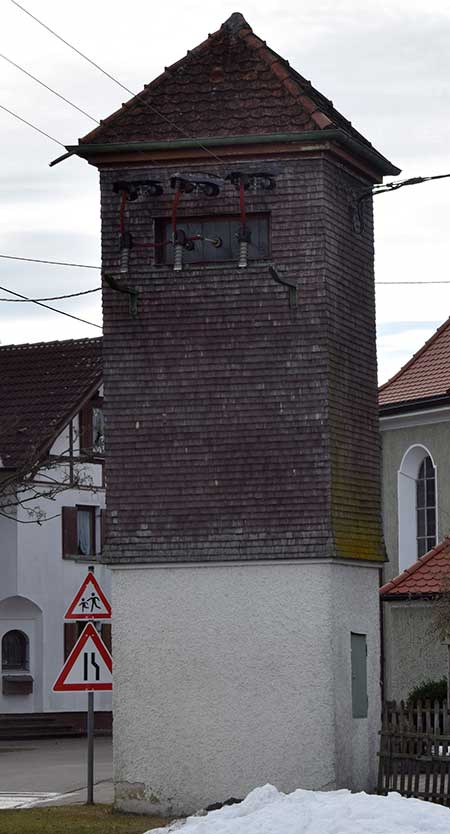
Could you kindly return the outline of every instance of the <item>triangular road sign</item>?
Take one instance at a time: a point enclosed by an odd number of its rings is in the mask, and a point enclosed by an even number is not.
[[[92,623],[88,623],[82,633],[68,657],[53,687],[53,691],[57,692],[72,691],[104,691],[112,689],[112,658]]]
[[[64,619],[69,620],[91,620],[110,619],[112,615],[111,610],[111,605],[101,589],[93,573],[89,572],[83,582],[73,601],[66,612]]]

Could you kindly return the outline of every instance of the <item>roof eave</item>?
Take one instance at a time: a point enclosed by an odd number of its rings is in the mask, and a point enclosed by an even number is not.
[[[322,130],[306,131],[298,133],[282,133],[230,136],[200,137],[196,139],[178,139],[162,141],[145,141],[120,143],[90,144],[84,143],[66,146],[67,153],[49,164],[54,165],[72,155],[87,159],[94,157],[119,153],[187,150],[202,147],[218,147],[241,146],[276,143],[292,143],[297,142],[320,143],[327,141],[334,141],[349,151],[357,158],[361,158],[370,163],[382,176],[387,175],[397,176],[402,171],[373,148],[362,143],[350,136],[343,130],[339,128],[331,128]]]
[[[437,395],[423,398],[413,399],[389,403],[381,404],[379,408],[380,417],[389,416],[395,414],[408,413],[411,409],[418,410],[425,410],[438,406],[450,404],[450,393],[443,393]]]
[[[428,600],[432,600],[436,598],[439,594],[439,592],[428,592],[398,593],[392,593],[388,592],[380,595],[381,600],[385,602],[413,601]]]

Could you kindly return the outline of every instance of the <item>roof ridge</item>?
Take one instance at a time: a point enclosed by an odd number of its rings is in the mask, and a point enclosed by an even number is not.
[[[60,346],[70,344],[75,344],[84,345],[87,343],[91,344],[95,342],[100,343],[102,342],[103,336],[97,337],[85,337],[78,339],[55,340],[30,343],[25,343],[0,345],[0,351],[32,349],[44,348],[56,345]]]
[[[384,392],[388,386],[393,383],[405,373],[430,346],[450,324],[450,315],[437,329],[433,335],[426,341],[400,369],[400,370],[378,388],[378,393]]]
[[[411,565],[391,580],[380,587],[379,592],[380,594],[384,594],[390,592],[404,581],[408,577],[414,574],[425,564],[441,552],[450,542],[450,535],[445,537],[442,541],[429,551],[418,559]]]
[[[290,66],[289,62],[273,50],[258,36],[254,34],[252,30],[246,30],[242,29],[239,33],[239,37],[244,40],[248,46],[258,51],[259,56],[266,64],[277,79],[294,98],[299,101],[320,130],[334,124],[326,114],[322,112],[317,104],[310,96],[306,95],[303,87],[292,75],[293,71]],[[310,83],[309,88],[315,90]],[[300,79],[303,77],[298,74]]]

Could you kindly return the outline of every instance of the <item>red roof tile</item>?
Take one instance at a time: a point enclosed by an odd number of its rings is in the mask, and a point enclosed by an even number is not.
[[[100,384],[102,371],[102,338],[94,338],[31,344],[0,346],[0,465],[13,468],[24,463],[53,439],[62,428],[73,412],[94,387]]]
[[[379,402],[381,406],[389,404],[393,404],[431,397],[448,395],[450,391],[450,317],[409,361],[405,364],[397,374],[379,388]]]
[[[450,578],[450,537],[446,537],[443,541],[395,578],[380,588],[380,594],[392,600],[400,596],[439,593],[442,586],[442,580]]]
[[[374,150],[369,142],[335,109],[332,104],[282,58],[256,36],[241,14],[235,12],[218,30],[162,74],[80,141],[80,144],[100,144],[179,139],[188,137],[235,136],[291,132],[322,131],[328,128],[341,128],[349,136]]]

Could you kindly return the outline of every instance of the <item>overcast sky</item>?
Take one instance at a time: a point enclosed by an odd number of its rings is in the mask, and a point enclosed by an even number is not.
[[[243,0],[240,4],[210,0],[172,0],[171,5],[154,0],[129,0],[125,3],[80,0],[74,5],[48,0],[23,0],[24,6],[136,92],[218,27],[234,11],[241,11],[256,33],[314,84],[388,158],[402,169],[402,177],[450,173],[450,48],[450,5],[442,0],[401,0],[356,2],[352,0]],[[51,169],[47,165],[64,150],[0,110],[2,219],[0,253],[18,256],[99,264],[99,203],[97,170],[75,157]],[[450,279],[447,273],[450,251],[450,178],[375,197],[376,239],[376,281],[429,281]],[[97,118],[107,117],[128,96],[7,0],[2,0],[1,52]],[[380,382],[395,372],[450,313],[450,284],[441,286],[377,286]],[[32,122],[64,144],[72,144],[95,125],[0,58],[1,78],[0,103]],[[0,285],[33,297],[56,295],[99,286],[99,272],[0,259]],[[0,303],[0,339],[2,344],[99,335],[101,331],[31,305]],[[100,293],[59,303],[61,309],[101,324]]]

